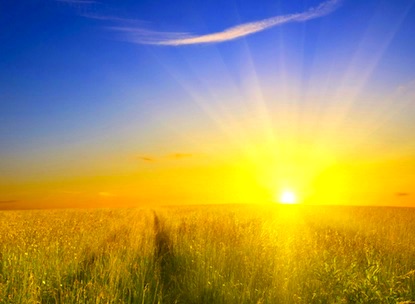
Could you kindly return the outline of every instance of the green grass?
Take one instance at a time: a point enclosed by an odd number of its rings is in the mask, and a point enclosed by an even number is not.
[[[153,210],[141,209],[11,211],[0,212],[0,303],[394,303],[415,300],[415,210],[406,208],[279,206],[236,206],[165,207]]]

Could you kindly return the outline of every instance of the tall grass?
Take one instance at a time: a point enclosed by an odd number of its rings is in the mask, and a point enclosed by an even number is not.
[[[233,206],[167,207],[153,210],[135,209],[21,211],[0,211],[0,303],[309,303],[396,303],[415,300],[415,210],[399,208],[281,206]]]

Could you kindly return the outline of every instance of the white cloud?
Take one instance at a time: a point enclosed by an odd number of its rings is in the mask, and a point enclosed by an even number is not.
[[[111,29],[122,34],[124,39],[133,43],[144,44],[174,46],[200,44],[218,43],[235,39],[246,36],[283,24],[294,22],[302,22],[328,15],[339,7],[341,0],[328,0],[315,7],[311,8],[304,12],[273,17],[258,21],[238,25],[224,30],[220,32],[202,35],[196,35],[188,33],[172,32],[160,32],[137,27],[125,26],[110,27]]]

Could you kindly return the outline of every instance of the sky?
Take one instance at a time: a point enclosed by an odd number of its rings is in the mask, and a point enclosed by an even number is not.
[[[0,1],[0,209],[129,206],[161,204],[276,203],[281,192],[292,190],[303,204],[415,206],[415,38],[415,0],[275,0],[187,1],[147,0],[137,1],[71,0]]]

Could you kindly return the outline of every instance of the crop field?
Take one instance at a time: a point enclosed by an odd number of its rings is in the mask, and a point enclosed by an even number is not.
[[[415,301],[415,209],[405,208],[365,207],[238,205],[163,207],[152,209],[97,209],[0,211],[0,303],[395,303]]]

